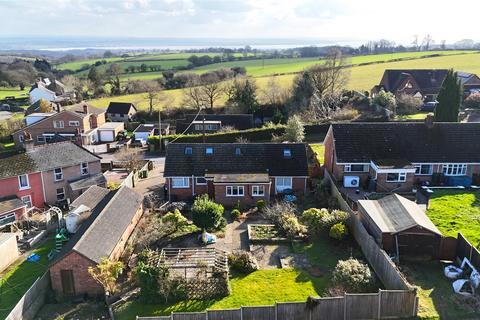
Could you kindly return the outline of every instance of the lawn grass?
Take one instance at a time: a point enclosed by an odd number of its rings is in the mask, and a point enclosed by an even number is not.
[[[449,236],[456,237],[458,232],[461,232],[475,247],[480,248],[480,192],[472,192],[461,190],[453,190],[442,189],[435,190],[430,199],[427,215],[445,236]]]
[[[429,112],[418,112],[418,113],[406,115],[398,115],[397,114],[396,119],[401,120],[418,120],[425,119]]]
[[[19,300],[30,287],[36,279],[42,275],[48,268],[48,254],[54,247],[54,242],[52,238],[40,245],[34,252],[41,256],[40,262],[27,262],[25,257],[15,263],[2,273],[2,277],[0,281],[0,318],[4,319]]]
[[[348,259],[352,251],[354,255],[361,255],[357,249],[351,249],[352,241],[339,242],[324,236],[306,245],[301,243],[295,245],[295,252],[305,252],[312,264],[319,267],[325,275],[318,277],[313,277],[303,270],[289,269],[259,270],[247,275],[232,275],[230,282],[232,292],[230,296],[213,300],[190,300],[167,305],[163,304],[147,304],[136,301],[129,301],[115,311],[116,319],[133,319],[138,315],[149,316],[168,315],[172,312],[186,312],[203,311],[207,309],[220,309],[237,308],[241,306],[272,305],[277,302],[305,301],[308,296],[317,296],[325,293],[331,282],[331,273],[339,259]]]
[[[323,164],[324,162],[324,156],[325,148],[323,144],[310,144],[311,149],[316,153],[316,157],[320,164]]]
[[[7,97],[13,96],[17,98],[22,97],[24,97],[28,95],[29,89],[20,90],[19,88],[0,88],[0,100],[4,99]]]
[[[452,281],[448,280],[443,274],[443,268],[445,265],[438,261],[426,261],[417,259],[413,262],[401,262],[402,271],[406,276],[408,281],[413,285],[417,286],[419,299],[418,319],[477,319],[478,315],[469,307],[461,302],[459,298],[453,293]]]

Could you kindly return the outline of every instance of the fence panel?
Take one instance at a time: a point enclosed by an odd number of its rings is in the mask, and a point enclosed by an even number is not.
[[[334,297],[330,298],[313,299],[310,311],[311,315],[310,320],[331,320],[344,319],[344,297]]]
[[[474,247],[461,233],[458,234],[457,247],[457,255],[460,260],[461,260],[465,257],[474,265],[477,270],[480,270],[480,254],[479,250]]]
[[[275,320],[275,306],[258,306],[256,307],[243,307],[241,308],[242,316],[242,320]]]
[[[277,320],[302,320],[307,319],[308,311],[306,307],[306,303],[303,302],[299,303],[276,303],[277,313]]]
[[[346,314],[346,319],[378,319],[379,293],[374,293],[372,294],[345,294]]]
[[[207,319],[210,320],[242,320],[241,310],[239,309],[228,309],[224,310],[208,310],[207,313]]]
[[[397,317],[402,317],[406,318],[412,316],[414,313],[416,295],[416,291],[398,291],[380,290],[380,302],[381,318],[383,319]]]
[[[207,316],[206,312],[192,312],[190,313],[172,313],[171,319],[174,320],[207,320]]]

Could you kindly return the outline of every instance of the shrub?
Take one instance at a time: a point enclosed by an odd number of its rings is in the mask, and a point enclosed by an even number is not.
[[[232,218],[232,219],[237,220],[241,215],[241,214],[240,210],[236,209],[233,209],[230,214]]]
[[[353,258],[346,260],[339,260],[332,274],[332,279],[334,284],[342,287],[349,292],[362,292],[366,290],[372,285],[374,281],[373,276],[368,265],[364,264],[358,260]]]
[[[378,105],[394,112],[395,112],[396,108],[396,101],[395,96],[391,93],[390,92],[386,92],[382,89],[372,100],[373,105]]]
[[[339,240],[341,240],[347,236],[348,232],[348,231],[344,223],[336,223],[330,228],[329,235],[332,238]]]
[[[468,96],[465,100],[464,103],[464,107],[469,108],[480,108],[480,93],[476,92],[478,93],[473,93]]]
[[[272,205],[264,208],[264,212],[265,216],[273,222],[286,236],[290,238],[294,238],[303,234],[306,233],[306,227],[299,222],[296,215],[296,209],[294,205],[290,203],[284,202],[277,202]]]
[[[323,216],[321,222],[323,228],[328,229],[335,224],[339,223],[343,223],[347,220],[349,216],[346,212],[338,210],[333,210],[333,211]]]
[[[288,120],[287,125],[285,129],[285,134],[281,137],[283,141],[284,140],[291,142],[301,142],[304,140],[305,136],[305,132],[304,125],[301,120],[299,116],[295,115]]]
[[[322,218],[327,214],[329,214],[327,209],[323,209],[311,208],[304,211],[303,212],[301,218],[301,222],[305,224],[308,228],[310,233],[318,233],[322,227]]]
[[[397,114],[402,115],[415,114],[418,110],[418,109],[423,103],[422,99],[410,95],[404,94],[402,94],[398,96],[397,101]]]
[[[332,117],[332,120],[339,121],[353,120],[359,116],[359,111],[350,106],[346,107],[337,109],[334,113]]]
[[[292,239],[302,235],[306,233],[306,227],[299,222],[298,219],[295,214],[291,213],[284,213],[281,217],[279,226],[284,233],[285,233],[288,238]]]
[[[188,224],[188,219],[184,217],[178,209],[176,209],[172,212],[169,212],[162,217],[161,219],[162,223],[166,226],[168,234],[173,233],[187,226]]]
[[[238,272],[245,273],[250,273],[259,269],[258,263],[255,257],[248,252],[241,251],[239,252],[235,252],[229,255],[228,258],[229,264],[231,269]]]
[[[223,206],[212,201],[208,197],[208,195],[200,195],[194,202],[192,208],[192,217],[193,223],[197,226],[202,229],[211,230],[218,230],[225,226],[227,221],[223,218],[224,208]]]
[[[265,207],[265,201],[262,199],[260,199],[256,201],[256,206],[258,210],[262,211]]]

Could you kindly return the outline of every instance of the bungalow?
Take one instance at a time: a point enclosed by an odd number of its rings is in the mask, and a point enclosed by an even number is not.
[[[135,117],[137,110],[133,103],[123,102],[110,102],[106,112],[107,114],[107,118],[111,121],[120,121],[125,122],[132,121]]]
[[[358,200],[359,218],[366,229],[380,246],[386,251],[397,255],[402,254],[427,254],[435,257],[438,255],[442,238],[442,234],[415,202],[409,200],[397,194],[392,194],[378,200]]]
[[[73,91],[69,91],[62,83],[57,80],[51,80],[46,78],[35,82],[35,83],[29,92],[30,103],[33,104],[39,100],[44,99],[50,102],[57,102],[70,101],[74,99],[75,95]]]
[[[184,132],[190,134],[213,133],[219,131],[220,129],[229,127],[236,130],[243,130],[250,129],[254,127],[253,115],[249,114],[216,114],[194,115],[186,115],[186,119],[180,119],[176,121],[176,133],[180,133]]]
[[[87,219],[83,222],[73,236],[66,244],[54,259],[49,268],[50,272],[51,285],[58,298],[65,298],[88,295],[92,297],[101,296],[104,292],[102,287],[88,272],[88,267],[95,267],[104,258],[115,261],[119,259],[125,248],[126,244],[143,213],[143,196],[128,187],[124,186],[117,190],[108,192],[104,197],[96,197],[99,188],[89,189],[76,200],[77,205],[87,206],[91,212]]]
[[[173,143],[168,145],[167,150],[164,174],[170,200],[188,200],[199,194],[207,194],[216,201],[228,206],[240,203],[247,205],[254,205],[258,199],[262,199],[269,203],[270,198],[278,194],[293,193],[300,196],[305,193],[308,174],[307,158],[305,144],[293,144],[257,143],[245,144],[232,143],[226,144]]]
[[[428,116],[425,123],[339,123],[331,125],[325,139],[325,167],[335,180],[345,188],[365,189],[371,192],[410,192],[418,186],[423,185],[468,185],[479,182],[478,177],[480,173],[480,123],[433,123],[432,118]]]

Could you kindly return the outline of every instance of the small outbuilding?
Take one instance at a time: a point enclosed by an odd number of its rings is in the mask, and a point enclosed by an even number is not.
[[[11,265],[19,256],[19,250],[18,252],[16,233],[0,233],[0,272],[1,272]]]
[[[125,129],[125,126],[123,122],[106,122],[101,126],[97,128],[98,140],[100,142],[111,142],[115,141],[118,134]]]
[[[424,212],[416,203],[397,194],[392,194],[378,200],[358,200],[358,206],[360,219],[367,230],[381,247],[386,251],[397,255],[401,254],[414,255],[422,254],[434,257],[438,255],[442,237],[441,233]]]

